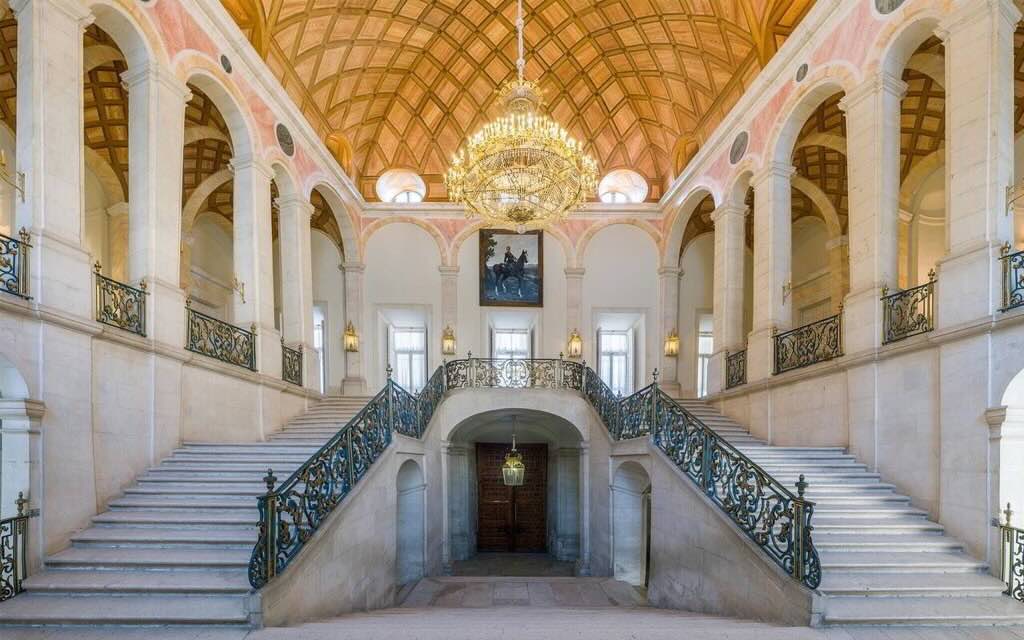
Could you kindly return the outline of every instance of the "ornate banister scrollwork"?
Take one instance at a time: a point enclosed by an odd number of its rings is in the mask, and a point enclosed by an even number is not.
[[[935,292],[935,270],[930,270],[929,281],[922,285],[893,293],[889,293],[887,288],[883,288],[881,301],[883,308],[883,344],[899,341],[908,337],[932,331],[934,327]]]
[[[1003,278],[1002,306],[1000,310],[1004,312],[1024,305],[1024,251],[1010,253],[1010,247],[1008,243],[1003,249],[1001,258]]]
[[[190,351],[211,357],[221,361],[256,371],[255,343],[255,325],[248,331],[199,312],[191,307],[191,299],[186,301],[186,349]]]
[[[27,576],[27,525],[29,518],[39,510],[27,510],[28,501],[20,491],[16,500],[17,510],[16,515],[0,520],[0,602],[12,598],[23,591],[22,583]]]
[[[1005,517],[1005,522],[1000,521],[998,525],[1000,533],[1000,576],[1007,587],[1004,593],[1009,596],[1024,603],[1024,529],[1018,528],[1011,525],[1011,520],[1013,513],[1009,502],[1001,515]]]
[[[834,359],[843,355],[842,320],[842,309],[838,314],[773,336],[774,373],[777,375],[791,370]]]
[[[145,281],[141,282],[138,288],[117,281],[102,275],[100,262],[96,262],[94,266],[95,288],[95,304],[96,320],[101,323],[116,327],[146,337],[146,298],[148,294]]]
[[[695,482],[768,556],[804,585],[814,589],[821,580],[821,567],[811,539],[813,504],[803,498],[807,483],[800,482],[796,495],[658,388],[656,373],[652,384],[626,397],[617,396],[594,370],[581,363],[562,359],[500,360],[469,357],[445,363],[436,370],[419,394],[410,393],[388,378],[384,388],[357,415],[285,481],[274,489],[274,480],[267,480],[268,492],[259,498],[260,539],[254,549],[249,569],[250,583],[257,588],[285,569],[313,533],[392,442],[394,433],[420,438],[446,393],[456,389],[477,388],[552,389],[578,392],[593,406],[614,440],[648,437],[682,472]]]
[[[19,240],[0,234],[0,291],[30,300],[28,287],[29,283],[28,269],[29,265],[30,235],[23,227],[19,233]]]
[[[300,346],[297,350],[286,346],[283,337],[281,342],[282,356],[282,380],[301,387],[303,384],[303,353]]]
[[[747,380],[746,364],[747,362],[747,351],[745,349],[741,351],[726,354],[726,381],[725,385],[726,389],[730,389],[745,384]]]

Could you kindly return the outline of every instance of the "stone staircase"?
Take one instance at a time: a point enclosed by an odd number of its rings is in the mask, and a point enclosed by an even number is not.
[[[813,539],[819,553],[824,575],[819,590],[825,597],[824,623],[829,625],[952,624],[1024,624],[1024,605],[1002,594],[1004,583],[990,575],[988,565],[966,554],[962,543],[944,534],[943,526],[929,520],[927,512],[913,507],[910,498],[901,494],[840,447],[773,447],[751,436],[749,432],[702,401],[682,399],[680,403],[785,485],[793,487],[802,472],[809,483],[807,498],[815,503]]]
[[[370,400],[364,397],[328,397],[264,442],[237,444],[186,443],[155,467],[140,475],[123,496],[110,502],[108,510],[94,517],[90,527],[73,535],[70,547],[45,559],[43,569],[25,580],[25,593],[0,604],[0,625],[249,625],[247,569],[258,522],[256,497],[266,491],[262,479],[269,466],[282,482]]]

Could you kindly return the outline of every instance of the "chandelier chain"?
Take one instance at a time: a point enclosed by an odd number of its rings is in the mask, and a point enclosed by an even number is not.
[[[518,57],[516,62],[518,79],[521,83],[524,79],[525,62],[524,41],[524,21],[522,0],[518,0],[517,5],[517,18],[516,22],[518,49]]]

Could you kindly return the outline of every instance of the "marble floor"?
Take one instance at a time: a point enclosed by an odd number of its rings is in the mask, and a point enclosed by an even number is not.
[[[539,553],[479,553],[466,560],[455,562],[452,567],[454,576],[508,576],[531,577],[574,576],[574,563],[558,561],[550,555]]]

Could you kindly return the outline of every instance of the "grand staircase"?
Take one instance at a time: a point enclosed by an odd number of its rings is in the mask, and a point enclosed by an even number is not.
[[[1002,594],[1004,583],[990,575],[988,565],[968,555],[960,542],[945,534],[942,526],[929,520],[926,512],[912,506],[911,501],[843,449],[835,447],[774,447],[752,437],[748,431],[704,402],[686,399],[677,401],[785,485],[792,487],[802,472],[810,484],[806,498],[815,502],[813,540],[819,552],[824,577],[818,590],[826,596],[824,624],[1024,624],[1024,605]]]
[[[94,517],[91,526],[73,536],[70,547],[45,559],[44,568],[27,579],[24,593],[0,604],[0,624],[131,625],[250,625],[246,604],[248,591],[247,567],[256,536],[256,497],[266,491],[262,479],[270,465],[280,481],[286,478],[369,401],[364,397],[328,397],[302,416],[296,418],[267,442],[239,444],[186,444],[137,479],[137,483],[109,504],[109,510]]]

